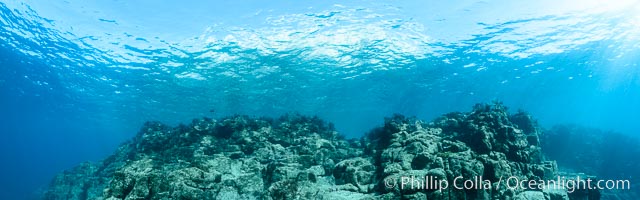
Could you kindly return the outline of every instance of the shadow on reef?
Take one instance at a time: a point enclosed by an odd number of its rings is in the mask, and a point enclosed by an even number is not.
[[[292,114],[276,119],[235,116],[219,119],[195,119],[191,124],[170,127],[157,122],[147,122],[134,139],[124,144],[110,157],[99,163],[84,163],[57,176],[43,196],[44,199],[271,199],[527,199],[600,199],[600,190],[577,190],[570,193],[565,189],[507,187],[508,183],[515,184],[513,180],[550,180],[559,175],[555,162],[543,160],[539,140],[540,130],[534,120],[524,112],[509,114],[502,104],[477,104],[471,112],[447,114],[429,123],[399,115],[386,119],[384,125],[373,130],[359,140],[346,140],[334,130],[333,126],[315,117],[308,117]],[[436,187],[427,180],[429,178],[449,183],[448,187]],[[467,184],[474,188],[456,189]]]
[[[550,159],[557,160],[558,164],[564,168],[596,175],[603,180],[629,180],[631,184],[631,190],[602,190],[603,198],[610,199],[640,199],[640,186],[634,184],[640,176],[640,160],[638,159],[640,154],[640,140],[634,137],[614,132],[608,132],[576,125],[559,125],[551,128],[541,135],[543,153]]]

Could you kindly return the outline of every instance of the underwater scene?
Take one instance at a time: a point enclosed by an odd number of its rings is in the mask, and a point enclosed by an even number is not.
[[[417,0],[345,1],[245,0],[241,1],[61,0],[0,0],[0,199],[90,200],[251,199],[307,199],[554,200],[640,199],[640,1],[636,0],[463,0],[453,1]]]

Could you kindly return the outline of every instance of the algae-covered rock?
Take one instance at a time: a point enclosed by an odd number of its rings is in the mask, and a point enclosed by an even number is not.
[[[328,124],[316,117],[308,117],[292,114],[276,119],[235,116],[219,119],[195,119],[191,124],[170,127],[157,122],[146,123],[134,139],[122,145],[114,155],[99,163],[87,163],[58,175],[44,195],[44,199],[101,199],[118,200],[141,199],[533,199],[541,197],[555,199],[573,198],[564,190],[540,191],[509,187],[502,180],[510,178],[544,180],[553,178],[558,172],[554,162],[543,160],[540,152],[537,123],[522,111],[511,116],[501,104],[479,104],[471,112],[447,114],[430,123],[398,115],[386,119],[384,125],[371,131],[359,140],[345,140]],[[581,191],[593,196],[594,192]]]

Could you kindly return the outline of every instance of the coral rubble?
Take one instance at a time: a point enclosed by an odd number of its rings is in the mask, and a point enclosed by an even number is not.
[[[235,116],[216,120],[207,118],[194,120],[191,124],[169,127],[157,122],[148,122],[133,140],[122,145],[115,154],[99,163],[85,163],[56,177],[43,197],[47,199],[103,199],[108,200],[127,199],[452,199],[599,199],[599,190],[582,190],[571,193],[564,189],[507,187],[506,180],[550,180],[559,174],[554,161],[544,161],[539,144],[540,132],[532,118],[523,112],[510,115],[502,104],[478,104],[471,112],[447,114],[429,123],[399,115],[386,119],[383,126],[375,129],[360,139],[346,140],[335,131],[332,126],[315,117],[307,117],[294,114],[286,115],[278,119],[252,118],[245,116]],[[424,187],[433,179],[450,183],[449,187]],[[464,182],[474,186],[462,189],[454,188],[453,183],[465,188]],[[422,187],[404,187],[408,181]]]

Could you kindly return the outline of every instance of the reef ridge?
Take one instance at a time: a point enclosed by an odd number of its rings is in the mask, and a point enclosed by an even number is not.
[[[218,119],[205,118],[193,120],[191,124],[171,127],[158,122],[147,122],[132,140],[121,145],[113,155],[99,163],[85,163],[57,175],[43,195],[44,199],[84,200],[177,199],[447,199],[507,199],[594,200],[600,198],[600,190],[578,190],[509,188],[500,180],[512,177],[523,180],[551,180],[560,175],[556,162],[544,159],[540,146],[541,131],[536,122],[525,112],[509,113],[506,107],[499,103],[475,105],[472,111],[449,113],[427,123],[420,120],[399,115],[386,118],[384,124],[358,139],[344,139],[331,125],[316,117],[288,114],[277,119],[248,117],[239,115]],[[485,183],[484,188],[457,189],[452,186],[441,188],[399,187],[407,177],[426,177],[451,183],[469,181],[481,185]]]

